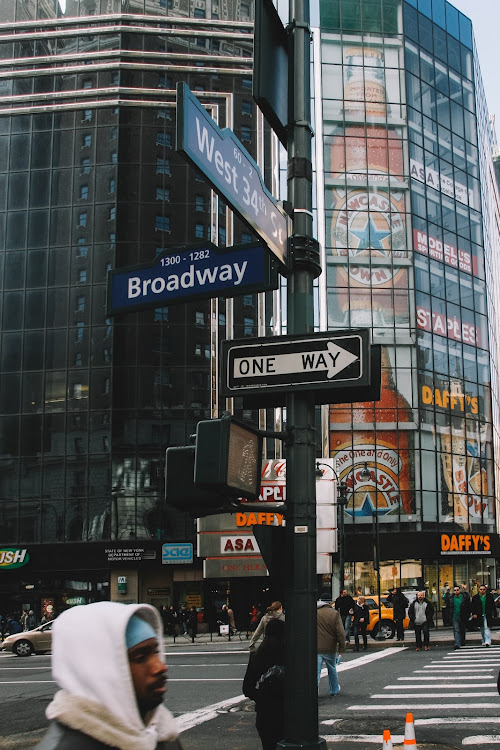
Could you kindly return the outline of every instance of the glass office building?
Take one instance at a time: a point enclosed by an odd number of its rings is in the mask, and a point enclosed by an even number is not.
[[[120,599],[167,604],[178,601],[200,602],[201,562],[191,558],[191,566],[162,565],[162,543],[196,543],[194,520],[165,506],[163,469],[166,446],[188,444],[197,422],[218,412],[214,353],[229,328],[237,336],[254,336],[267,330],[257,314],[257,294],[248,294],[230,302],[216,299],[109,317],[105,291],[108,269],[147,263],[168,248],[210,240],[222,246],[250,242],[254,237],[213,194],[207,181],[175,151],[176,83],[185,80],[221,126],[230,126],[260,164],[268,147],[252,101],[252,5],[243,1],[131,0],[12,0],[0,6],[0,256],[2,270],[0,392],[0,611],[31,605],[37,612],[101,598],[117,598],[120,572]]]
[[[472,588],[479,578],[497,587],[498,525],[498,309],[499,207],[492,160],[492,138],[471,23],[446,0],[326,0],[320,4],[320,38],[316,42],[315,92],[321,103],[316,129],[319,233],[325,254],[323,293],[324,324],[329,328],[370,327],[374,343],[382,344],[382,396],[379,402],[331,406],[329,417],[330,454],[336,461],[338,474],[350,487],[345,516],[347,564],[345,585],[365,592],[376,590],[378,560],[382,591],[394,585],[427,586],[436,600],[445,583],[464,582]]]

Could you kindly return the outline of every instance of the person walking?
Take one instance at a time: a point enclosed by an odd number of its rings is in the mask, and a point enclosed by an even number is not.
[[[195,636],[197,635],[198,623],[198,615],[196,606],[193,605],[189,611],[187,624],[188,626],[188,632],[194,643]]]
[[[284,669],[285,657],[285,621],[275,617],[268,622],[262,643],[257,650],[251,652],[243,684],[243,694],[255,701],[256,719],[256,727],[262,743],[262,750],[275,750],[277,742],[284,738],[284,697],[285,675]]]
[[[361,634],[363,641],[363,650],[367,650],[367,627],[369,623],[369,609],[365,602],[365,597],[359,595],[354,606],[354,634],[355,646],[354,651],[359,652],[359,635]]]
[[[468,593],[462,589],[459,585],[454,585],[453,592],[449,592],[447,599],[447,607],[449,610],[451,622],[453,628],[454,642],[455,642],[454,649],[458,649],[465,644],[467,622],[470,614],[470,601]]]
[[[260,605],[254,604],[251,609],[249,613],[250,618],[249,623],[249,631],[254,633],[258,625],[262,616],[261,611]]]
[[[229,626],[231,635],[233,635],[236,631],[236,627],[234,615],[234,612],[230,605],[227,605],[226,608],[227,609],[228,621]]]
[[[424,591],[419,591],[417,595],[417,599],[412,602],[409,608],[409,615],[410,621],[415,631],[416,645],[416,650],[421,652],[422,646],[422,634],[424,648],[427,652],[430,647],[430,638],[429,631],[433,622],[434,610],[433,604],[428,600]]]
[[[36,618],[32,609],[30,609],[25,619],[24,628],[25,632],[31,630],[35,628],[37,624]]]
[[[346,643],[350,643],[350,633],[355,603],[353,597],[349,595],[347,589],[343,589],[339,597],[335,601],[334,607],[340,613],[345,632],[345,639]]]
[[[63,612],[54,623],[52,646],[52,673],[60,689],[46,709],[46,714],[51,723],[42,741],[36,746],[36,750],[94,750],[114,748],[118,750],[181,750],[175,718],[162,704],[166,690],[167,668],[164,659],[162,643],[163,627],[159,612],[151,605],[127,605],[115,602],[99,602],[71,608]]]
[[[472,619],[479,624],[482,638],[482,645],[486,647],[491,647],[491,627],[493,623],[493,619],[496,614],[496,609],[494,597],[487,589],[486,585],[480,584],[478,588],[478,593],[472,597],[471,606]]]
[[[389,594],[387,598],[388,603],[391,603],[393,608],[393,616],[396,626],[396,635],[398,641],[404,641],[404,619],[406,615],[406,611],[409,606],[409,601],[406,596],[402,593],[401,588],[395,587]]]
[[[317,650],[318,654],[317,667],[317,672],[318,690],[320,682],[322,665],[324,661],[328,672],[329,690],[330,696],[335,697],[340,691],[340,687],[336,667],[341,653],[345,652],[345,633],[341,618],[339,611],[331,607],[327,602],[317,601]]]
[[[279,601],[274,601],[267,609],[266,614],[261,619],[249,642],[249,650],[251,651],[255,650],[256,645],[259,639],[265,635],[266,630],[268,623],[275,618],[285,621],[285,617],[283,610],[282,603]]]
[[[185,603],[183,603],[179,612],[179,620],[182,626],[184,635],[188,635],[188,627],[189,611]]]

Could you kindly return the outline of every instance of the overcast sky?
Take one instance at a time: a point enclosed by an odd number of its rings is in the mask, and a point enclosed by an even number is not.
[[[488,106],[489,112],[496,115],[496,128],[497,138],[500,143],[500,82],[499,77],[500,57],[499,52],[500,36],[500,0],[450,0],[455,7],[471,19],[477,46]]]

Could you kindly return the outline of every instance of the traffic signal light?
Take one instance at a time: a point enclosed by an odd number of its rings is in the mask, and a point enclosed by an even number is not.
[[[166,503],[198,517],[235,510],[238,504],[238,498],[255,499],[260,495],[260,478],[262,458],[262,437],[259,431],[237,421],[228,414],[221,419],[201,421],[197,427],[195,446],[168,448],[166,452]]]

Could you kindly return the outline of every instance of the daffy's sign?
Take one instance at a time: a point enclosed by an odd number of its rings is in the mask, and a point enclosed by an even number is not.
[[[12,569],[21,567],[28,563],[30,558],[27,549],[10,548],[0,549],[0,569]]]
[[[441,555],[461,554],[474,555],[490,555],[492,551],[490,535],[476,534],[441,534]]]

